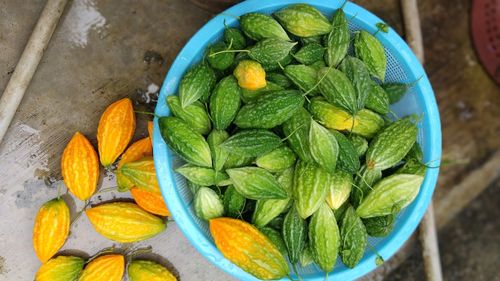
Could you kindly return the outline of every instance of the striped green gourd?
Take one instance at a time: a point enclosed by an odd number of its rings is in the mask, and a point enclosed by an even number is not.
[[[294,165],[296,160],[296,156],[294,152],[287,146],[280,146],[272,151],[256,158],[256,165],[267,170],[271,172],[279,172],[284,170]]]
[[[240,97],[241,93],[241,88],[240,88],[236,79],[233,75],[229,75],[221,80],[216,86],[211,96],[210,101],[210,112],[214,126],[218,130],[225,130],[231,123],[236,116],[240,106],[241,101]]]
[[[335,136],[332,134],[325,128],[312,119],[309,134],[309,141],[311,154],[316,163],[323,169],[331,174],[335,172],[338,156],[339,158],[339,145],[337,141]]]
[[[423,181],[423,177],[418,175],[404,174],[396,174],[382,179],[375,185],[373,189],[357,208],[356,213],[362,218],[366,218],[382,216],[392,214],[395,208],[402,209],[411,203],[418,194],[421,185]]]
[[[286,32],[283,28],[275,19],[268,15],[260,13],[249,13],[241,16],[240,19],[240,26],[243,32],[250,38],[256,41],[268,38],[276,38],[284,40],[290,40]]]
[[[317,75],[317,70],[313,67],[301,64],[303,65],[290,65],[286,66],[283,70],[285,74],[292,82],[295,85],[302,91],[305,93],[317,93],[317,89],[314,88],[318,80]]]
[[[231,185],[229,185],[225,191],[224,194],[223,199],[223,203],[225,211],[225,215],[230,217],[237,218],[241,218],[246,202],[246,198],[242,195]]]
[[[271,93],[262,96],[253,103],[244,105],[239,111],[234,121],[237,126],[241,128],[264,128],[262,129],[272,128],[280,125],[294,115],[304,104],[304,98],[300,92],[295,90],[285,90]]]
[[[373,82],[370,77],[368,70],[363,62],[359,59],[351,56],[346,56],[340,65],[340,68],[349,79],[354,87],[357,99],[357,106],[356,111],[363,109],[365,106],[365,102],[367,98],[371,88]]]
[[[284,75],[284,74],[277,72],[270,72],[266,73],[266,80],[268,80],[268,84],[270,82],[275,84],[282,88],[280,89],[285,89],[289,88],[293,85],[289,78]]]
[[[310,66],[314,68],[318,71],[324,67],[326,67],[327,66],[324,60],[322,59],[320,60],[319,60],[309,65]]]
[[[345,14],[342,9],[338,9],[335,13],[333,17],[332,22],[333,29],[328,35],[326,39],[326,45],[325,60],[328,66],[336,67],[342,60],[347,54],[350,42],[350,35],[347,20]]]
[[[292,55],[296,60],[302,64],[307,65],[311,64],[319,60],[322,60],[325,52],[325,48],[319,43],[314,42],[306,44],[294,54]]]
[[[374,169],[383,170],[392,167],[402,160],[412,147],[416,141],[418,129],[409,117],[406,117],[395,122],[385,128],[372,140],[366,153],[366,164],[369,169]]]
[[[357,102],[357,97],[355,89],[352,83],[349,79],[344,73],[337,69],[328,67],[324,67],[318,71],[318,78],[321,82],[317,85],[321,94],[325,97],[327,101],[335,105],[340,107],[348,112],[352,114],[356,113],[358,111]]]
[[[209,64],[213,69],[218,70],[224,70],[228,69],[232,65],[234,61],[235,53],[231,52],[220,52],[231,49],[223,42],[218,42],[207,48],[207,53],[206,58]]]
[[[205,139],[202,135],[191,128],[187,123],[176,117],[162,117],[158,120],[161,135],[165,142],[168,144],[169,148],[190,164],[197,165],[203,167],[212,167],[212,159],[209,146]]]
[[[241,94],[241,98],[243,102],[247,104],[252,103],[253,103],[257,100],[262,96],[268,93],[275,92],[285,89],[283,87],[273,82],[267,81],[266,86],[262,88],[255,90],[242,89]]]
[[[315,43],[322,44],[323,40],[323,36],[319,35],[317,36],[307,37],[303,37],[299,38],[299,39],[302,44],[302,45],[306,45],[311,43]]]
[[[224,33],[224,42],[229,46],[231,46],[231,49],[238,50],[240,50],[245,48],[247,44],[245,36],[242,33],[238,28],[225,28]]]
[[[340,250],[339,252],[343,263],[349,268],[353,268],[359,263],[363,256],[367,245],[367,232],[365,226],[360,218],[352,206],[349,206],[345,212],[342,221],[340,229],[340,235],[341,239],[340,244]]]
[[[200,63],[188,70],[180,82],[179,89],[179,96],[181,104],[184,108],[198,100],[207,101],[214,86],[216,82],[216,77],[214,71],[209,66],[204,63]]]
[[[352,129],[352,132],[366,138],[371,138],[377,134],[383,127],[385,123],[382,117],[376,113],[367,109],[363,109],[356,113],[355,120],[356,120],[355,125]]]
[[[332,30],[332,25],[322,13],[312,6],[305,4],[297,4],[288,6],[274,13],[274,15],[285,29],[289,32],[300,37],[308,37],[326,34]]]
[[[227,150],[230,154],[239,154],[238,157],[245,156],[252,157],[256,157],[262,155],[271,151],[275,149],[281,145],[281,141],[280,137],[273,133],[267,130],[259,129],[254,129],[250,130],[244,130],[237,133],[233,135],[221,144],[221,148]]]
[[[223,216],[224,212],[224,207],[222,201],[216,192],[210,188],[206,187],[200,187],[196,193],[194,197],[194,207],[196,215],[200,218],[207,221],[211,219]]]
[[[238,153],[228,153],[228,156],[223,166],[223,169],[227,169],[231,168],[242,167],[251,165],[254,161],[256,157],[250,156],[244,156]]]
[[[195,166],[188,164],[186,164],[174,170],[183,176],[190,181],[201,186],[208,186],[219,185],[222,181],[226,181],[228,178],[227,174],[221,171],[217,171],[211,168],[201,167]]]
[[[270,227],[260,227],[259,230],[273,243],[284,256],[287,254],[287,249],[284,241],[280,232]]]
[[[314,163],[310,163],[301,161],[298,161],[295,168],[294,175],[294,180],[293,197],[295,200],[295,205],[300,216],[305,219],[312,215],[321,205],[324,201],[329,190],[330,174]]]
[[[299,261],[300,255],[304,248],[307,236],[307,224],[305,219],[301,218],[295,207],[291,207],[284,219],[283,223],[282,232],[282,236],[285,244],[288,251],[288,255],[290,262],[294,265]]]
[[[204,105],[200,102],[196,101],[189,105],[183,108],[181,105],[179,97],[174,95],[167,96],[167,103],[173,115],[181,119],[185,122],[192,128],[200,134],[205,135],[209,133],[211,129],[211,122]]]
[[[329,186],[329,191],[326,198],[326,201],[332,210],[336,210],[340,208],[348,199],[350,195],[352,189],[353,181],[353,177],[352,175],[341,170],[338,170],[332,175]]]
[[[341,133],[335,130],[330,130],[331,134],[335,137],[339,147],[339,151],[337,167],[342,170],[350,174],[354,174],[358,171],[360,167],[360,163],[358,155],[355,147],[347,137]]]
[[[388,215],[375,217],[372,217],[365,219],[362,220],[365,226],[368,235],[374,237],[384,237],[388,235],[392,231],[394,224],[396,216],[396,214],[392,214]]]
[[[368,96],[365,102],[365,107],[376,112],[383,115],[387,114],[390,110],[389,105],[389,98],[386,92],[381,86],[376,83],[372,81]]]
[[[387,59],[385,53],[384,48],[378,39],[366,31],[362,30],[355,34],[354,43],[354,49],[357,57],[363,61],[371,75],[377,78],[383,82],[385,80],[385,76],[387,63]]]
[[[340,232],[333,212],[329,207],[325,201],[320,206],[318,210],[313,214],[309,224],[309,243],[315,262],[323,271],[327,273],[332,271],[337,259],[338,251],[339,253],[340,237]]]
[[[357,153],[358,157],[359,157],[363,156],[368,148],[368,142],[366,139],[361,136],[355,134],[351,134],[347,136],[347,137],[355,149]]]
[[[382,178],[382,174],[381,170],[374,169],[376,170],[369,169],[364,165],[359,171],[356,176],[354,186],[351,193],[351,204],[355,207],[359,206],[363,200],[371,191],[376,183]]]
[[[250,58],[264,65],[273,65],[277,64],[281,61],[287,57],[292,49],[297,43],[284,40],[277,38],[268,38],[257,42],[255,45],[248,49],[248,54]]]
[[[207,137],[207,142],[209,145],[212,157],[213,167],[216,171],[222,170],[225,163],[229,155],[229,154],[226,150],[222,149],[220,145],[229,138],[229,134],[226,131],[214,129]]]
[[[309,145],[309,132],[310,128],[311,116],[308,111],[304,108],[300,108],[293,116],[284,123],[282,127],[287,141],[290,147],[297,155],[302,161],[310,162],[314,161],[310,152]]]
[[[238,192],[247,198],[255,200],[268,199],[285,199],[289,197],[287,191],[283,188],[272,174],[262,168],[254,167],[243,167],[241,168],[234,168],[226,170],[234,186]]]
[[[257,226],[260,227],[266,226],[269,223],[274,219],[287,210],[288,210],[291,205],[291,197],[284,199],[268,199],[258,200],[256,203],[254,212],[252,218],[252,223]],[[290,195],[293,187],[293,174],[294,170],[293,168],[289,168],[279,174],[276,178],[281,187],[286,190]]]
[[[276,71],[281,70],[281,68],[290,64],[293,60],[293,58],[291,54],[293,53],[293,49],[298,45],[294,45],[294,46],[290,52],[290,53],[285,56],[284,58],[277,62],[268,64],[263,64],[262,66],[266,72]]]

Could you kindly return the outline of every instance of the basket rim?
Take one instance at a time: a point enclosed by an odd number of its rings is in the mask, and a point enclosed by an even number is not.
[[[189,206],[183,202],[174,180],[174,173],[172,168],[171,153],[161,136],[158,125],[158,117],[154,117],[153,150],[155,162],[160,188],[164,198],[174,219],[183,223],[177,224],[185,236],[201,255],[227,273],[241,280],[258,280],[223,257],[211,240],[204,235],[189,212]],[[208,42],[224,27],[224,20],[229,26],[237,21],[233,16],[266,9],[278,9],[286,5],[304,3],[327,9],[337,9],[345,2],[341,0],[330,1],[318,0],[285,0],[277,2],[269,2],[258,0],[249,0],[240,3],[226,10],[213,18],[194,34],[177,56],[170,68],[163,83],[155,112],[158,116],[167,116],[170,112],[165,101],[166,97],[176,89],[184,72],[199,51],[199,45]],[[433,91],[427,76],[421,64],[406,43],[391,27],[388,33],[377,32],[376,36],[391,53],[408,66],[406,74],[411,75],[413,79],[421,79],[414,87],[420,100],[424,106],[425,114],[422,123],[426,142],[428,142],[424,152],[427,161],[432,161],[434,166],[439,166],[441,155],[441,127],[439,113]],[[408,218],[404,221],[376,246],[378,253],[387,260],[399,249],[415,230],[423,216],[431,200],[439,172],[439,168],[427,170],[424,181],[418,196],[406,209]],[[376,268],[375,261],[376,255],[372,253],[367,253],[359,264],[353,269],[334,270],[329,276],[328,280],[353,280],[368,273]],[[347,16],[354,16],[364,24],[363,28],[373,34],[376,30],[375,24],[383,21],[370,12],[352,2],[347,2],[343,9]],[[318,272],[312,276],[308,275],[306,280],[317,281],[324,281],[324,272]]]

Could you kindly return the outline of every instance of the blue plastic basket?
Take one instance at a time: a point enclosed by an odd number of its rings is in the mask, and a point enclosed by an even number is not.
[[[424,155],[424,161],[438,167],[441,154],[441,131],[439,114],[432,89],[424,70],[412,51],[394,30],[390,29],[388,33],[379,32],[375,35],[383,43],[388,59],[386,81],[411,82],[420,79],[404,98],[391,108],[399,117],[414,113],[422,115],[420,123],[418,140],[422,147]],[[241,280],[258,280],[226,259],[225,259],[215,246],[209,232],[207,223],[196,217],[192,204],[192,196],[184,179],[173,171],[173,167],[179,166],[183,162],[171,152],[160,135],[157,117],[154,121],[154,159],[162,193],[178,226],[196,249],[208,260],[229,274]],[[161,89],[156,112],[157,116],[166,116],[170,114],[166,101],[166,97],[177,92],[180,79],[189,67],[201,60],[206,47],[221,38],[224,28],[224,20],[230,27],[238,24],[234,17],[251,12],[271,13],[287,5],[298,3],[307,3],[314,6],[331,18],[332,13],[343,4],[344,0],[291,0],[273,1],[249,0],[234,6],[211,20],[196,33],[177,56],[169,71]],[[393,232],[385,238],[380,239],[370,238],[369,242],[385,260],[389,259],[403,244],[417,227],[431,200],[439,172],[437,168],[430,168],[427,172],[419,194],[413,203],[402,211],[397,219]],[[339,260],[333,272],[329,274],[329,280],[353,280],[364,275],[376,268],[376,254],[368,247],[365,255],[359,264],[353,269],[346,268]],[[373,34],[377,30],[375,24],[383,21],[366,10],[352,3],[347,3],[344,7],[344,11],[349,18],[351,32],[362,29]],[[320,269],[313,265],[298,271],[304,280],[323,281],[325,275]]]

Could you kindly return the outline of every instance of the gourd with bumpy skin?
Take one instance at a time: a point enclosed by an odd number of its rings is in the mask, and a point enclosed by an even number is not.
[[[351,82],[354,87],[356,95],[357,101],[356,111],[363,109],[365,107],[365,103],[371,87],[372,83],[375,83],[371,79],[368,70],[363,62],[357,58],[350,56],[345,57],[340,65],[341,72],[344,72]]]
[[[380,42],[374,36],[367,32],[362,30],[355,34],[354,43],[354,49],[357,57],[363,61],[371,75],[377,78],[383,82],[385,80],[385,76],[387,63],[387,59],[385,53],[384,48]]]
[[[331,174],[333,174],[335,170],[339,153],[339,145],[334,135],[333,135],[325,128],[316,122],[317,121],[312,120],[311,123],[309,135],[310,150],[314,160],[318,163],[320,167]]]
[[[276,38],[269,38],[258,42],[252,47],[248,49],[248,54],[250,58],[264,65],[272,65],[277,64],[288,56],[293,47],[298,43]]]
[[[238,64],[234,70],[233,74],[238,81],[238,85],[243,89],[252,90],[257,90],[265,87],[267,83],[265,77],[266,77],[266,73],[264,69],[261,64],[255,61],[249,60],[241,60]]]
[[[220,131],[215,129],[207,136],[207,141],[210,147],[213,165],[213,168],[217,171],[221,171],[228,158],[229,154],[226,150],[222,149],[220,145],[230,136],[226,131]]]
[[[240,106],[241,102],[240,98],[241,90],[235,77],[231,75],[222,79],[217,85],[214,90],[210,99],[210,112],[214,125],[217,130],[225,130],[231,123],[236,116]]]
[[[358,171],[360,167],[360,163],[359,158],[355,149],[353,145],[348,138],[341,133],[335,130],[331,130],[331,132],[337,141],[339,148],[339,152],[337,166],[340,169],[350,174],[354,174]]]
[[[138,161],[126,163],[121,167],[118,171],[128,178],[137,188],[143,189],[151,192],[155,192],[159,193],[160,191],[153,159],[152,157],[145,157]]]
[[[338,169],[332,176],[330,181],[329,190],[328,194],[326,198],[326,201],[332,210],[336,210],[346,202],[349,197],[352,187],[353,183],[353,179],[352,175]]]
[[[340,107],[348,112],[352,114],[356,113],[358,110],[356,93],[352,83],[346,75],[342,72],[334,68],[330,68],[324,67],[318,71],[318,77],[320,80],[318,87],[321,94],[326,98],[328,102]]]
[[[213,169],[209,168],[193,166],[188,164],[175,169],[175,171],[183,176],[190,181],[196,184],[203,186],[208,186],[219,185],[223,181],[228,179],[227,175],[222,171],[217,171]]]
[[[85,262],[82,258],[78,257],[70,256],[59,256],[49,260],[40,267],[35,276],[35,281],[61,281],[76,280],[83,268]]]
[[[161,117],[158,121],[161,134],[164,140],[168,145],[170,149],[176,153],[187,162],[196,165],[204,167],[212,167],[212,161],[210,149],[208,144],[203,136],[194,130],[186,123],[180,119],[175,117]]]
[[[268,93],[275,92],[285,89],[282,87],[272,82],[268,81],[265,87],[255,90],[249,90],[243,89],[241,93],[242,93],[241,98],[244,103],[248,104],[253,103],[257,100],[262,96]]]
[[[297,61],[303,64],[308,65],[322,59],[325,52],[325,48],[319,43],[316,43],[312,42],[314,43],[309,43],[303,46],[300,50],[296,52],[293,56]]]
[[[234,60],[235,54],[231,52],[219,52],[224,51],[229,49],[229,46],[222,42],[218,42],[210,46],[207,50],[207,54],[206,58],[211,67],[217,70],[224,70],[228,68],[233,64]]]
[[[117,169],[115,172],[116,182],[117,180],[118,191],[124,192],[134,187],[134,183],[131,179],[124,175],[121,171],[121,167],[126,163],[133,162],[141,159],[148,156],[152,156],[152,144],[151,137],[147,137],[133,143],[124,153],[121,157],[119,163],[118,161]]]
[[[292,83],[289,78],[287,78],[284,74],[276,72],[270,72],[266,74],[266,78],[268,81],[273,83],[277,85],[283,89],[290,88],[292,85]]]
[[[279,172],[284,170],[294,165],[296,160],[296,156],[294,152],[290,148],[286,146],[280,146],[272,151],[256,158],[256,165],[267,170],[271,172]]]
[[[313,88],[315,87],[318,79],[317,77],[317,73],[316,69],[310,66],[304,65],[289,65],[285,67],[284,72],[285,74],[301,91],[306,92],[313,94],[313,93],[317,93],[317,90]]]
[[[171,95],[167,97],[167,103],[173,115],[181,119],[185,122],[192,128],[200,134],[205,135],[209,133],[212,127],[211,122],[205,107],[203,103],[196,101],[189,105],[184,107],[181,106],[180,100],[178,96]]]
[[[209,226],[211,234],[218,249],[226,258],[247,272],[260,279],[267,280],[278,279],[287,276],[289,272],[288,264],[278,248],[263,234],[255,227],[243,221],[229,218],[217,218],[209,221]]]
[[[335,13],[332,20],[332,24],[333,28],[326,38],[326,50],[324,58],[328,66],[336,67],[342,60],[347,54],[350,42],[350,35],[347,20],[345,14],[342,9],[338,9]]]
[[[250,38],[256,41],[262,40],[268,38],[278,38],[284,40],[290,40],[286,32],[283,28],[275,19],[268,15],[260,13],[249,13],[241,16],[239,20],[242,31]]]
[[[307,225],[306,220],[302,219],[295,207],[291,207],[289,211],[285,217],[283,224],[282,233],[283,239],[287,248],[288,252],[288,256],[291,263],[295,264],[299,261],[300,255],[304,248],[307,236]]]
[[[241,168],[235,168],[226,170],[234,186],[238,192],[247,198],[255,200],[268,199],[284,199],[288,198],[287,191],[283,188],[272,174],[261,168],[255,167],[243,167]]]
[[[332,30],[332,26],[328,19],[319,11],[315,8],[306,4],[298,4],[294,5],[288,6],[273,14],[286,30],[295,35],[301,37],[308,37],[326,34]]]
[[[113,103],[106,108],[100,119],[97,131],[97,138],[100,161],[103,166],[108,167],[115,162],[115,161],[126,148],[133,136],[136,124],[135,121],[135,116],[131,100],[127,98],[124,98]]]
[[[359,157],[363,156],[368,148],[368,141],[364,138],[358,135],[354,134],[351,134],[347,136],[348,139],[355,149],[356,152],[358,156]]]
[[[155,262],[147,260],[134,260],[128,264],[127,270],[130,281],[176,281],[177,279],[168,269],[161,265]]]
[[[392,214],[384,216],[374,217],[373,217],[365,219],[362,220],[366,228],[367,234],[373,237],[384,237],[388,235],[392,230],[395,222],[396,214]]]
[[[391,83],[386,83],[381,85],[381,86],[386,93],[388,97],[389,103],[392,104],[397,103],[407,92],[409,88],[409,84],[393,82],[389,82]]]
[[[246,46],[246,39],[240,30],[236,28],[226,28],[224,31],[224,41],[229,47],[231,44],[231,49],[237,50],[244,49]]]
[[[294,115],[283,124],[283,132],[287,138],[287,141],[292,149],[302,161],[310,162],[314,161],[310,152],[309,145],[309,132],[310,128],[311,116],[307,110],[301,107]]]
[[[98,257],[89,262],[84,269],[78,281],[118,281],[122,280],[125,268],[125,260],[123,255],[115,254],[111,254]]]
[[[275,127],[281,124],[293,116],[297,110],[298,110],[304,105],[304,99],[301,93],[295,90],[282,90],[284,91],[275,92],[263,95],[253,103],[245,105],[240,109],[234,121],[237,126],[241,128],[256,128],[267,129]]]
[[[56,254],[58,250],[62,247],[68,237],[70,224],[70,212],[68,207],[64,200],[56,198],[47,202],[41,206],[36,216],[33,231],[33,235],[32,239],[35,252],[40,261],[43,263],[47,262],[50,258]]]
[[[111,240],[122,243],[136,242],[148,239],[158,234],[166,229],[166,224],[162,219],[146,212],[136,204],[127,202],[115,202],[113,203],[106,203],[86,210],[85,212],[90,222],[98,233]]]
[[[194,207],[196,215],[202,219],[207,221],[213,218],[221,217],[224,213],[224,207],[222,201],[216,192],[210,188],[206,187],[201,187],[196,193],[194,199]]]
[[[309,243],[313,257],[317,265],[325,272],[331,272],[336,262],[340,243],[340,235],[338,226],[333,212],[324,201],[320,207],[313,215],[309,223]]]
[[[78,132],[76,132],[64,150],[61,161],[61,171],[65,184],[71,193],[81,200],[87,200],[92,196],[96,189],[99,176],[99,162],[97,154],[94,148],[85,136]]]
[[[366,154],[366,166],[370,169],[384,170],[393,166],[402,160],[412,147],[416,141],[418,129],[409,117],[406,117],[395,122],[382,130],[371,142]]]
[[[205,63],[201,63],[188,70],[181,80],[179,86],[179,95],[181,106],[185,108],[196,101],[201,100],[202,102],[208,100],[213,87],[215,86],[216,80],[215,72],[207,65]]]
[[[342,221],[340,229],[340,234],[341,238],[340,245],[340,254],[342,261],[346,266],[350,268],[354,268],[358,264],[362,258],[364,254],[367,243],[367,234],[365,226],[362,221],[356,213],[353,207],[349,206],[345,212]]]
[[[171,216],[171,215],[167,207],[161,194],[156,192],[152,192],[145,190],[137,188],[131,188],[130,191],[133,198],[137,205],[148,212],[154,214],[161,216]]]
[[[377,134],[384,126],[384,119],[379,115],[372,111],[365,109],[363,109],[356,113],[355,120],[357,120],[356,125],[352,128],[352,132],[359,135],[367,138],[371,138]]]
[[[305,219],[314,213],[321,205],[324,201],[329,190],[330,174],[318,166],[314,163],[309,163],[301,161],[298,161],[295,168],[294,175],[294,184],[293,193],[297,210],[301,217]]]
[[[372,81],[370,84],[371,84],[370,90],[366,100],[365,103],[366,108],[367,108],[376,112],[383,115],[387,114],[390,110],[389,105],[389,100],[388,96],[386,92],[381,86],[376,83]]]
[[[239,154],[238,157],[245,156],[249,156],[254,157],[262,155],[269,152],[273,150],[281,145],[281,139],[275,134],[269,131],[261,129],[255,129],[251,130],[244,130],[237,133],[230,137],[220,145],[224,149],[230,152],[230,154]]]
[[[367,218],[387,215],[392,214],[395,208],[400,209],[404,208],[412,202],[418,194],[421,185],[423,181],[423,177],[418,175],[402,174],[396,174],[380,180],[373,189],[357,208],[356,213],[362,218]]]
[[[299,258],[300,265],[303,267],[306,267],[314,263],[314,261],[309,245],[306,244]]]
[[[225,211],[225,215],[230,217],[237,218],[241,217],[242,214],[246,204],[246,198],[237,191],[234,187],[235,186],[229,185],[224,193],[223,202],[223,203]]]

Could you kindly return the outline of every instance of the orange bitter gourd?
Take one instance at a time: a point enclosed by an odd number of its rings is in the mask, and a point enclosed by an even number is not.
[[[130,191],[136,203],[142,208],[148,212],[158,215],[163,216],[170,216],[170,213],[165,203],[161,194],[137,188],[132,188]]]
[[[115,254],[109,254],[98,257],[93,260],[89,262],[83,271],[78,281],[118,281],[122,280],[125,268],[125,260],[123,255]]]
[[[166,228],[166,224],[162,219],[151,214],[145,211],[136,204],[128,202],[115,202],[100,205],[89,209],[85,211],[86,215],[96,231],[108,239],[122,243],[134,242],[148,239],[160,233]]]
[[[68,207],[64,200],[56,198],[45,203],[39,210],[35,219],[33,234],[33,244],[35,252],[40,261],[43,263],[47,262],[63,245],[68,237],[70,224],[70,212]]]
[[[176,281],[177,279],[168,269],[161,265],[155,262],[146,260],[133,260],[128,266],[128,276],[131,281]]]
[[[82,258],[78,257],[70,256],[59,256],[49,260],[40,267],[35,276],[35,281],[61,281],[76,280],[83,268],[85,262]]]
[[[226,258],[247,272],[260,279],[266,280],[279,279],[289,274],[289,269],[286,260],[275,245],[263,234],[255,227],[241,220],[229,218],[216,218],[209,221],[209,226],[211,234],[217,247]]]
[[[114,162],[127,147],[134,133],[136,124],[135,121],[135,117],[131,100],[127,98],[125,98],[115,102],[107,107],[100,119],[98,127],[97,136],[100,161],[103,166],[108,167]]]
[[[155,168],[153,158],[149,157],[145,157],[137,161],[126,163],[118,170],[124,175],[138,188],[153,192],[159,193],[160,191]]]
[[[61,170],[64,182],[70,191],[80,200],[86,200],[90,198],[96,189],[99,177],[99,162],[97,154],[93,146],[84,135],[79,132],[76,132],[64,150],[61,161]]]
[[[133,143],[124,153],[118,163],[116,174],[116,178],[119,191],[126,191],[134,186],[134,182],[122,173],[120,169],[125,163],[127,163],[139,160],[144,157],[148,156],[152,156],[152,145],[150,137],[146,137]]]
[[[151,140],[152,143],[153,141],[153,131],[154,125],[153,121],[148,121],[147,128],[149,137]]]

